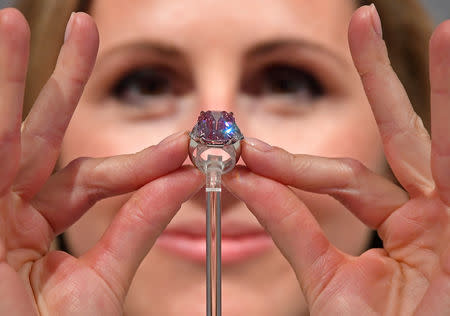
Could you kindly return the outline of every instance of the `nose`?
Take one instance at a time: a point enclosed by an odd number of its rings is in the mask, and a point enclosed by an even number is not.
[[[226,55],[220,51],[208,50],[208,55],[203,58],[194,64],[195,73],[194,74],[197,90],[199,111],[204,111],[211,110],[231,112],[235,110],[235,101],[239,84],[240,72],[237,58],[234,58],[227,53]]]

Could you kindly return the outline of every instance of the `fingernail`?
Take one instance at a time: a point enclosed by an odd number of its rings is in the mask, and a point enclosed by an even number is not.
[[[72,12],[66,27],[64,39],[64,42],[66,42],[70,36],[70,35],[75,18],[75,12]]]
[[[264,152],[270,151],[272,148],[272,146],[258,139],[254,138],[244,138],[245,142],[253,148],[254,148],[257,150]]]
[[[375,33],[379,35],[382,39],[383,34],[381,20],[378,12],[374,4],[373,3],[370,5],[371,9],[371,15],[372,23]]]
[[[182,135],[187,133],[186,131],[182,131],[171,135],[163,139],[158,145],[167,144],[174,140],[178,138]]]

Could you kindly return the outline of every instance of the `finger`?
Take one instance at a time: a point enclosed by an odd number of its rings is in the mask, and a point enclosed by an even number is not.
[[[432,138],[432,170],[437,190],[445,203],[450,207],[450,57],[449,53],[450,49],[450,21],[446,21],[439,26],[434,33],[430,42],[430,68],[431,94]]]
[[[66,167],[53,175],[31,202],[34,207],[45,217],[55,234],[59,234],[77,220],[94,204],[99,200],[104,198],[134,191],[147,183],[180,167],[187,157],[188,139],[187,133],[183,132],[169,136],[159,144],[148,148],[138,153],[105,158],[84,158],[75,160]]]
[[[99,43],[97,27],[91,17],[84,13],[73,13],[67,28],[67,39],[62,48],[54,71],[38,97],[30,113],[24,123],[22,135],[22,149],[21,166],[14,185],[13,189],[24,198],[30,198],[37,192],[52,172],[59,153],[61,141],[87,81],[94,65]]]
[[[413,196],[420,194],[430,194],[434,189],[434,184],[431,173],[430,162],[431,142],[419,116],[414,112],[406,92],[400,81],[391,67],[385,44],[380,35],[375,31],[373,24],[379,19],[374,6],[366,6],[357,10],[353,16],[349,28],[349,42],[354,62],[360,75],[383,141],[386,157],[396,177],[405,189]]]
[[[331,195],[343,204],[357,217],[368,226],[376,229],[388,218],[391,213],[409,200],[408,195],[404,190],[385,178],[372,172],[357,160],[347,158],[343,159],[326,158],[304,155],[294,155],[280,148],[270,146],[256,139],[247,139],[242,144],[242,157],[248,167],[254,172],[287,185],[306,191]]]
[[[159,235],[164,229],[183,203],[204,186],[204,177],[194,166],[184,166],[183,168],[149,183],[136,192],[121,209],[101,239],[91,250],[81,257],[83,261],[96,270],[111,287],[118,297],[124,298],[128,288],[139,265],[153,245]]]
[[[0,262],[0,277],[2,281],[0,283],[0,297],[2,298],[0,301],[0,315],[17,316],[35,315],[35,308],[31,302],[32,296],[25,286],[23,280],[17,272],[5,262]]]
[[[28,25],[22,14],[17,9],[5,9],[0,11],[0,167],[0,194],[12,183],[19,166],[20,150],[20,127],[22,119],[22,112],[24,92],[29,50],[29,45],[30,33]]]
[[[261,224],[269,233],[278,247],[294,269],[309,303],[312,303],[314,299],[347,257],[339,251],[330,243],[319,225],[308,209],[288,187],[275,181],[256,174],[244,167],[238,166],[230,173],[224,176],[224,185],[230,192],[245,203]]]

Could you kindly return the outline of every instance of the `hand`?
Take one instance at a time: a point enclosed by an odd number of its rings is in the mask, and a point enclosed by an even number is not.
[[[362,7],[353,15],[349,31],[349,39],[354,62],[359,72],[381,134],[388,163],[404,189],[369,170],[358,161],[350,159],[332,159],[301,155],[295,155],[252,139],[243,142],[242,157],[248,167],[237,168],[223,179],[227,189],[244,202],[270,234],[294,270],[307,300],[311,315],[450,315],[450,53],[450,20],[444,23],[434,32],[430,48],[430,68],[432,93],[432,140],[414,112],[405,91],[390,65],[385,44],[373,27],[371,7]],[[383,241],[384,249],[371,249],[357,257],[341,252],[328,241],[319,225],[305,205],[287,185],[306,191],[331,195],[338,200],[363,222],[377,231]]]
[[[182,203],[203,186],[203,178],[198,170],[191,166],[179,168],[187,157],[188,134],[173,135],[162,142],[135,154],[98,159],[82,158],[76,160],[60,171],[52,175],[64,133],[93,67],[98,47],[98,34],[95,24],[87,14],[78,13],[73,16],[72,28],[62,49],[53,75],[43,89],[21,129],[21,115],[29,46],[29,28],[24,18],[16,9],[0,10],[0,135],[0,315],[24,316],[39,315],[121,315],[123,302],[134,274],[139,264]],[[64,252],[49,250],[51,242],[100,199],[129,192],[137,190],[122,207],[101,239],[92,249],[78,259]]]

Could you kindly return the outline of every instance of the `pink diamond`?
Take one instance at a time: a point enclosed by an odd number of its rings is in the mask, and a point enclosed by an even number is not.
[[[191,132],[191,137],[198,142],[213,146],[220,146],[233,143],[244,138],[236,123],[232,112],[220,111],[202,111],[199,116],[196,124]]]

